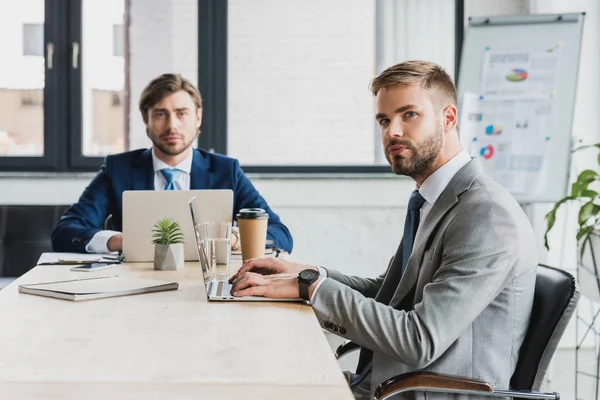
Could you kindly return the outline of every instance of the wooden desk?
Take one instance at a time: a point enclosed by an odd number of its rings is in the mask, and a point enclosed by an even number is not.
[[[303,304],[269,303],[207,303],[198,263],[189,263],[183,271],[154,271],[151,264],[131,264],[92,273],[71,272],[69,266],[37,266],[0,292],[0,398],[5,399],[223,399],[354,399],[311,308]],[[174,291],[78,302],[67,301],[18,293],[17,284],[49,280],[73,279],[77,277],[115,275],[127,275],[178,281],[181,287]]]

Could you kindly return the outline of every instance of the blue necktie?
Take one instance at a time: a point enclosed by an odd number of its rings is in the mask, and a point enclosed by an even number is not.
[[[404,232],[402,244],[402,273],[404,273],[410,256],[412,252],[414,242],[420,220],[420,211],[425,201],[425,200],[417,190],[414,190],[411,195],[408,204],[407,215],[405,221]]]
[[[165,178],[167,183],[165,187],[164,188],[165,192],[167,190],[176,190],[174,183],[174,182],[182,171],[178,169],[174,168],[165,168],[160,170],[160,171],[163,175]]]
[[[402,274],[406,268],[410,255],[412,251],[413,245],[420,220],[420,211],[425,201],[425,200],[417,190],[413,191],[409,200],[402,244],[403,253],[402,254]],[[370,360],[364,367],[362,371],[350,382],[350,387],[353,388],[361,382],[371,370],[372,364],[372,360]]]

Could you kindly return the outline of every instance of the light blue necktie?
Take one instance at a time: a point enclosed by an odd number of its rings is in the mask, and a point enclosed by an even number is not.
[[[164,188],[165,192],[167,190],[176,190],[176,188],[174,182],[175,181],[182,171],[178,169],[174,168],[165,168],[160,170],[167,182],[166,186]]]

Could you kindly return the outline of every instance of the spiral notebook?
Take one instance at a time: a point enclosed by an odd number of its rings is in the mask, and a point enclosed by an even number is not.
[[[60,281],[25,284],[19,285],[19,292],[36,295],[76,301],[122,296],[171,290],[177,290],[179,286],[177,282],[169,281],[164,281],[115,275],[113,276],[94,277]]]

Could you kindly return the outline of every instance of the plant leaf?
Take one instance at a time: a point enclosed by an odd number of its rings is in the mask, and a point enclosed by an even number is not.
[[[578,230],[576,238],[578,241],[582,239],[583,237],[587,237],[592,230],[593,230],[593,226],[587,226],[583,228],[579,230]]]
[[[578,177],[576,181],[572,185],[571,196],[575,197],[579,197],[582,191],[587,190],[590,183],[595,181],[598,177],[598,172],[588,169],[581,172]]]
[[[568,196],[561,199],[556,203],[551,211],[546,214],[545,218],[547,222],[547,226],[546,231],[544,235],[544,242],[545,248],[549,250],[548,238],[548,234],[553,227],[555,223],[556,219],[556,213],[560,206],[566,202],[575,199],[571,196]]]
[[[579,211],[578,218],[578,222],[580,226],[580,229],[588,225],[588,221],[593,217],[597,215],[600,210],[600,206],[594,204],[593,199],[581,206]]]
[[[587,189],[581,191],[581,197],[595,198],[598,196],[598,192],[597,192],[593,190]]]
[[[572,150],[572,153],[578,152],[578,151],[586,149],[593,147],[600,149],[600,143],[595,143],[597,144],[587,145],[581,146],[576,148]]]
[[[180,226],[177,221],[171,218],[164,218],[156,222],[152,230],[153,233],[152,238],[152,244],[168,244],[184,243],[184,236]]]

